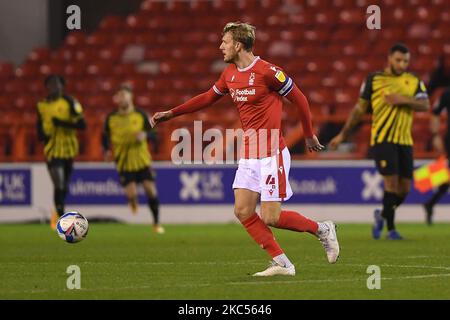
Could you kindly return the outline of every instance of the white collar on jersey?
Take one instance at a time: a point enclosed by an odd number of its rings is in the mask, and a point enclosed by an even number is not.
[[[238,68],[236,69],[240,72],[244,72],[247,71],[253,67],[260,58],[259,56],[256,56],[254,60],[250,65],[246,67],[241,69],[242,68]]]

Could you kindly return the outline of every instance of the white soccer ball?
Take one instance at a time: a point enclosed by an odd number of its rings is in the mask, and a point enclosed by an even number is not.
[[[77,212],[73,211],[74,212],[68,212],[61,216],[58,221],[56,230],[60,238],[69,243],[74,243],[79,242],[86,238],[88,231],[89,227],[87,219],[84,216]]]

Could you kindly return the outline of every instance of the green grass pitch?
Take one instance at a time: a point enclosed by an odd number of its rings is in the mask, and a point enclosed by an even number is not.
[[[0,299],[277,299],[450,299],[450,224],[439,224],[429,227],[419,224],[400,224],[399,229],[407,239],[403,241],[371,240],[370,235],[370,226],[362,224],[342,224],[338,226],[338,235],[341,246],[341,258],[335,265],[328,264],[324,251],[319,242],[310,235],[281,230],[274,231],[282,247],[296,266],[297,275],[293,277],[254,278],[249,275],[265,268],[269,260],[265,252],[257,246],[240,225],[235,224],[217,225],[167,225],[165,235],[152,234],[150,226],[92,223],[86,240],[76,244],[66,244],[46,225],[0,225]],[[65,284],[70,275],[65,272],[69,265],[78,265],[81,271],[81,290],[68,290]],[[378,265],[381,271],[381,289],[368,290],[367,279],[370,275],[366,272],[369,265]]]

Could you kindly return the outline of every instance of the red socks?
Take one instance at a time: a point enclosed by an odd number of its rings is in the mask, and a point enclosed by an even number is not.
[[[307,218],[300,214],[296,212],[292,211],[281,211],[279,220],[275,228],[286,229],[301,232],[307,232],[315,235],[318,230],[318,226],[317,222]]]
[[[276,241],[272,232],[269,228],[260,218],[255,212],[251,217],[242,222],[243,225],[252,238],[273,258],[283,253],[283,251],[280,247]]]

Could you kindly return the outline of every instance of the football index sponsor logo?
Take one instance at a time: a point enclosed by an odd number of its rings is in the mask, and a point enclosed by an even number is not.
[[[230,94],[232,98],[235,102],[247,102],[248,100],[248,96],[252,96],[256,95],[256,90],[255,88],[251,89],[246,89],[230,89]]]

